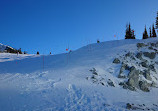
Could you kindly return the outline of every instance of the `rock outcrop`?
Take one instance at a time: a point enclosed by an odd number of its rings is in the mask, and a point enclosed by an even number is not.
[[[156,57],[158,52],[155,52],[158,50],[156,49],[158,46],[158,42],[156,43],[152,43],[146,44],[142,43],[138,43],[137,46],[139,49],[139,51],[135,53],[131,52],[126,52],[128,53],[124,55],[120,58],[116,58],[121,61],[118,62],[122,62],[122,64],[117,78],[124,79],[124,82],[120,82],[119,85],[123,87],[124,89],[128,89],[134,91],[138,89],[144,91],[144,92],[148,92],[150,91],[150,87],[154,87],[157,86],[153,79],[158,80],[157,76],[153,76],[153,74],[157,75],[157,70],[155,65],[156,63],[158,64],[157,60],[156,62],[155,59]],[[143,48],[147,49],[148,46],[148,49],[152,50],[152,52],[149,52],[141,50]],[[124,74],[125,71],[128,74]]]
[[[120,60],[117,58],[115,58],[113,62],[113,63],[118,64],[120,63]]]

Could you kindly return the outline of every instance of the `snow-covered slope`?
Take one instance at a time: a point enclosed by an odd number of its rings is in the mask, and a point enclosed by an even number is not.
[[[150,88],[150,92],[143,92],[142,90],[130,91],[132,90],[121,88],[123,87],[118,84],[124,80],[123,78],[118,78],[119,72],[120,72],[121,64],[114,64],[113,61],[116,58],[120,58],[128,52],[137,53],[140,51],[137,47],[137,43],[142,43],[146,44],[150,42],[156,43],[158,40],[156,39],[148,39],[146,40],[128,40],[110,41],[96,44],[92,44],[83,47],[75,51],[68,53],[61,54],[55,55],[27,55],[5,54],[7,53],[0,54],[0,111],[22,111],[20,110],[48,111],[61,110],[72,111],[81,110],[79,111],[91,110],[96,111],[105,110],[109,111],[110,110],[118,111],[127,110],[125,106],[130,106],[134,109],[141,110],[153,110],[158,110],[158,89],[154,87]],[[140,50],[142,51],[150,51],[144,48]],[[158,59],[156,58],[152,61],[157,61]],[[156,65],[156,71],[158,68]],[[128,102],[131,105],[127,105]]]
[[[5,45],[1,43],[0,44],[0,53],[4,53],[9,52],[7,53],[11,52],[9,53],[15,53],[15,51],[18,51],[10,46]]]
[[[6,48],[6,46],[0,43],[0,52],[3,52]]]

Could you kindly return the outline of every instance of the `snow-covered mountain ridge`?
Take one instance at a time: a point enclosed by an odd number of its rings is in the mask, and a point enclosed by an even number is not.
[[[0,43],[0,52],[3,52],[6,48],[6,46]]]
[[[124,40],[112,41],[104,42],[96,44],[90,44],[79,49],[78,50],[67,53],[55,55],[22,55],[2,53],[0,55],[0,110],[7,111],[14,110],[12,111],[28,110],[41,111],[41,110],[45,111],[64,110],[72,111],[81,110],[79,111],[88,110],[92,110],[96,111],[105,110],[109,111],[110,110],[126,110],[130,109],[143,110],[158,110],[158,101],[156,97],[158,97],[157,80],[158,76],[157,73],[158,67],[156,63],[158,61],[157,54],[158,49],[156,45],[158,41],[156,37],[151,39],[143,40]],[[152,53],[153,51],[155,56],[154,58],[150,58],[149,53]],[[144,75],[144,71],[150,69],[151,69],[149,74]],[[148,90],[141,90],[148,87]],[[154,64],[154,68],[150,65]],[[134,91],[130,90],[134,87]],[[142,80],[147,81],[142,83]],[[153,86],[150,85],[153,83]],[[144,44],[137,44],[142,43]],[[143,92],[148,91],[150,92]]]
[[[0,44],[0,53],[16,53],[18,51],[10,46],[5,45],[1,43]]]

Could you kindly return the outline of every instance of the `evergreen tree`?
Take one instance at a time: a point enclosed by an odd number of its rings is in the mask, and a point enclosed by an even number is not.
[[[19,48],[18,51],[19,54],[22,54],[21,48]]]
[[[131,30],[131,28],[130,24],[126,26],[126,32],[125,39],[135,39],[134,30]]]
[[[130,23],[128,27],[128,25],[126,25],[126,32],[125,39],[130,39],[132,35],[131,32]]]
[[[145,30],[143,34],[143,39],[147,39],[148,38],[148,34],[146,29],[146,25],[145,28]]]
[[[156,23],[156,28],[158,31],[158,13],[157,11]]]
[[[24,54],[27,54],[26,50],[25,52],[24,50]]]
[[[152,37],[151,28],[152,27],[149,28],[150,32],[150,37]]]
[[[100,43],[99,39],[98,38],[97,43]]]
[[[153,23],[152,30],[152,37],[157,37],[154,25]]]
[[[39,51],[37,51],[37,55],[39,55]]]
[[[134,30],[132,30],[132,35],[131,39],[135,39]]]

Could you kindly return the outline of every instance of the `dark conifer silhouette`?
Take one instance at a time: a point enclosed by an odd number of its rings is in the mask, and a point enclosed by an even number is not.
[[[37,51],[37,55],[39,55],[39,51]]]
[[[153,23],[152,30],[152,37],[157,37],[154,25]]]
[[[24,50],[24,54],[27,54],[26,50],[25,52]]]
[[[158,13],[157,11],[156,23],[156,28],[158,31]]]
[[[132,38],[130,39],[135,39],[134,30],[132,30]]]
[[[131,30],[131,27],[129,22],[129,25],[126,26],[126,32],[125,39],[135,39],[134,30]]]
[[[97,43],[100,43],[99,39],[98,38]]]
[[[149,28],[150,32],[150,39],[152,37],[151,28],[152,27]]]
[[[19,48],[18,51],[19,54],[22,54],[21,48]]]
[[[148,34],[146,29],[146,25],[145,28],[145,30],[143,34],[143,39],[147,39],[148,38]]]

